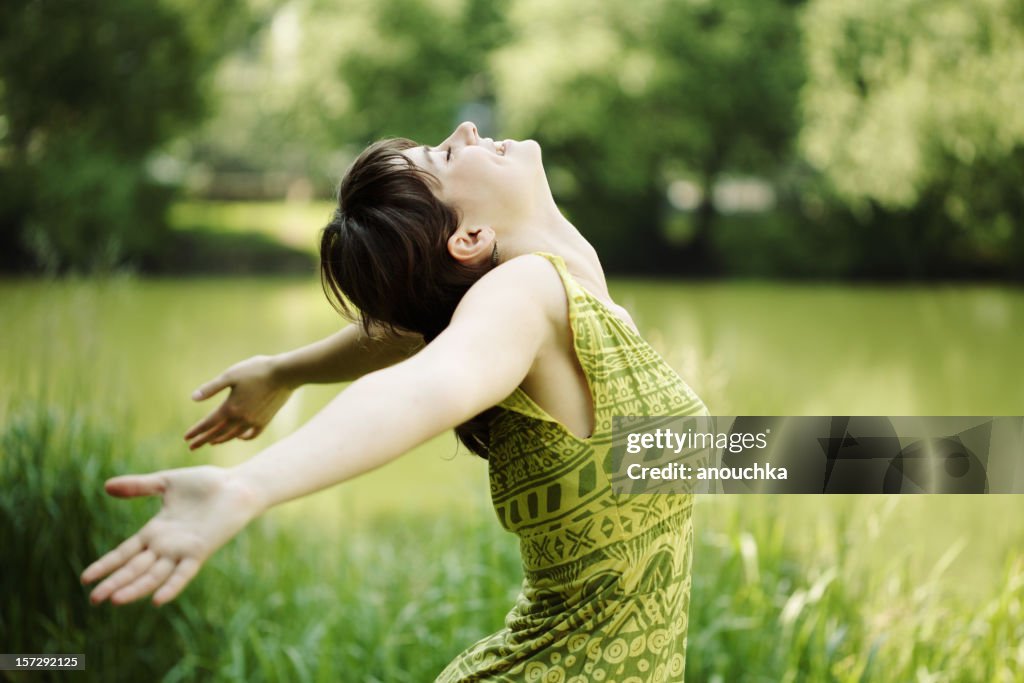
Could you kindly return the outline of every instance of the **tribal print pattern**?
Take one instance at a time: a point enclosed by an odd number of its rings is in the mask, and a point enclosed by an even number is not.
[[[502,527],[519,536],[524,574],[522,590],[502,630],[474,644],[454,660],[437,678],[438,683],[481,681],[557,683],[678,683],[684,676],[693,544],[693,494],[617,495],[611,489],[608,463],[612,442],[612,418],[616,415],[707,415],[704,404],[669,365],[636,332],[572,279],[561,257],[539,253],[554,265],[566,289],[575,348],[592,393],[596,419],[594,435],[582,440],[549,415],[519,388],[498,405],[502,409],[492,424],[489,475],[492,501]]]

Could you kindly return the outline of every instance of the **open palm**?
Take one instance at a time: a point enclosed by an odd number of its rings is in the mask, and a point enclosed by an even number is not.
[[[232,478],[226,469],[213,466],[201,466],[164,471],[143,475],[124,475],[107,480],[105,490],[116,497],[163,496],[163,508],[136,533],[85,569],[80,578],[85,585],[107,576],[91,593],[90,599],[95,605],[109,598],[112,604],[124,604],[154,593],[153,604],[161,605],[175,598],[196,574],[207,558],[245,527],[258,514],[259,506],[254,495]]]

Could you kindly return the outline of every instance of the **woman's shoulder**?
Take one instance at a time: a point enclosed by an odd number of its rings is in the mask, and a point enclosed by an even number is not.
[[[552,315],[564,314],[567,298],[566,285],[557,260],[557,256],[536,252],[516,256],[500,264],[480,278],[466,294],[506,300],[511,297],[542,308]]]
[[[627,310],[607,297],[607,288],[598,286],[588,278],[571,274],[563,258],[553,253],[535,252],[517,256],[501,264],[484,275],[470,290],[473,295],[489,301],[508,301],[517,300],[516,304],[542,308],[547,318],[560,326],[566,318],[566,310],[573,308],[569,298],[575,295],[580,302],[588,297],[598,302],[609,313],[635,332],[638,328]]]

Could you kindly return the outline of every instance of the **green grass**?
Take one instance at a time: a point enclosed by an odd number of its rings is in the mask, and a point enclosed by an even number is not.
[[[759,513],[752,523],[741,505],[720,505],[712,530],[702,527],[694,574],[689,645],[688,681],[1018,681],[1024,673],[1024,618],[1024,554],[1019,549],[1005,553],[998,577],[969,598],[953,590],[956,578],[947,572],[960,545],[952,544],[926,573],[916,574],[898,556],[879,553],[864,529],[886,514],[883,504],[865,518],[864,511],[887,498],[881,496],[851,497],[835,507],[836,516],[802,530],[829,539],[811,557],[793,551],[783,512],[794,496],[765,497],[752,505]],[[949,503],[950,496],[932,496],[934,507]]]
[[[493,521],[493,514],[443,518],[381,517],[352,534],[331,538],[275,515],[262,518],[210,560],[181,598],[157,610],[147,600],[121,607],[88,605],[88,591],[76,578],[90,562],[135,531],[160,506],[155,499],[120,501],[104,496],[103,480],[131,468],[133,445],[63,409],[37,406],[10,410],[0,438],[3,482],[20,482],[0,489],[0,546],[8,550],[0,590],[5,599],[0,615],[4,647],[11,652],[85,653],[90,680],[115,681],[163,680],[302,681],[423,681],[433,676],[466,645],[498,627],[517,590],[518,555],[515,547]],[[15,674],[0,674],[10,680],[30,680]]]
[[[337,392],[338,386],[307,387],[296,393],[259,441],[188,452],[180,436],[213,406],[188,401],[194,387],[242,357],[296,347],[332,333],[340,323],[312,277],[299,279],[85,280],[0,282],[0,317],[12,332],[0,339],[0,597],[0,642],[5,652],[85,652],[90,670],[74,680],[242,680],[429,681],[455,654],[501,625],[521,582],[516,539],[502,531],[488,502],[485,466],[464,454],[454,458],[451,437],[443,437],[364,477],[271,512],[216,554],[180,599],[157,610],[149,604],[91,608],[77,578],[86,565],[132,533],[158,508],[155,500],[118,501],[103,494],[102,481],[115,474],[210,463],[232,465],[293,430]],[[707,496],[698,498],[687,681],[1012,681],[1024,679],[1023,521],[1017,496]],[[1024,386],[1013,379],[1024,312],[1022,292],[994,287],[863,288],[726,283],[710,285],[618,281],[611,286],[653,344],[719,415],[798,414],[1021,414]],[[0,680],[48,680],[41,675],[0,672]]]
[[[215,555],[179,599],[158,610],[146,601],[122,607],[90,607],[76,577],[90,561],[136,530],[158,507],[157,501],[117,501],[102,494],[102,481],[113,474],[148,466],[150,455],[100,419],[39,401],[10,406],[0,433],[0,542],[5,554],[1,583],[0,631],[6,652],[85,652],[88,671],[74,680],[121,681],[427,681],[471,642],[500,627],[520,583],[515,539],[499,529],[491,511],[480,504],[478,514],[381,514],[352,531],[326,534],[316,525],[270,512]],[[917,497],[911,502],[878,496],[836,497],[720,496],[699,499],[687,671],[687,681],[1019,681],[1024,671],[1024,543],[1008,544],[993,578],[966,595],[954,590],[957,579],[951,572],[959,545],[948,527],[942,555],[920,572],[885,541],[887,525],[900,526],[925,511],[934,515],[925,522],[956,524],[937,513],[963,497]],[[1022,542],[1024,529],[1014,497],[971,498],[992,517],[979,520],[1011,527]],[[2,673],[6,681],[38,680],[33,674]]]

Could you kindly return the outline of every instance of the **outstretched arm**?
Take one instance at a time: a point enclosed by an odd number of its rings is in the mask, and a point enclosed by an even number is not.
[[[352,324],[329,337],[292,351],[274,356],[274,370],[280,381],[293,388],[306,384],[332,383],[353,381],[367,374],[392,365],[413,355],[424,346],[422,336],[411,333],[403,334],[380,332],[368,337],[359,324]]]
[[[543,341],[551,333],[552,321],[522,280],[513,284],[510,271],[505,277],[481,282],[465,296],[447,329],[420,352],[401,363],[359,379],[296,432],[234,468],[234,474],[262,500],[265,508],[338,484],[388,462],[417,445],[465,421],[507,397],[525,378]]]
[[[304,384],[352,381],[366,374],[391,365],[411,356],[424,346],[422,337],[414,334],[401,335],[380,333],[368,337],[359,325],[349,325],[331,336],[295,350],[276,355],[255,356],[235,364],[193,393],[193,400],[204,400],[229,387],[231,391],[221,404],[189,429],[184,436],[193,450],[207,443],[218,444],[235,438],[252,439],[259,435],[296,388]]]
[[[513,391],[527,375],[540,349],[554,332],[565,311],[564,293],[556,272],[540,257],[529,256],[511,260],[480,280],[465,296],[447,329],[418,354],[398,364],[360,378],[296,432],[234,468],[188,468],[108,480],[107,491],[119,496],[162,495],[164,509],[136,534],[85,570],[81,578],[86,584],[109,575],[92,593],[93,603],[109,598],[117,604],[133,601],[155,591],[154,602],[158,605],[177,597],[208,557],[261,513],[275,505],[338,484],[395,459],[413,447],[495,405]]]

